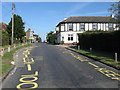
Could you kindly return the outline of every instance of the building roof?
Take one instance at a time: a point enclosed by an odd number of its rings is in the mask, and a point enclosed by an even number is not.
[[[39,36],[37,34],[33,34],[33,36]]]
[[[68,18],[59,23],[57,26],[59,26],[59,24],[64,23],[113,23],[117,22],[115,19],[110,16],[72,16]]]

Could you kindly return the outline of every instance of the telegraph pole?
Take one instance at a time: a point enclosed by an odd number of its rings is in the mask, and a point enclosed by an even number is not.
[[[15,6],[13,2],[12,4],[12,37],[11,44],[13,44],[14,32],[14,10]]]

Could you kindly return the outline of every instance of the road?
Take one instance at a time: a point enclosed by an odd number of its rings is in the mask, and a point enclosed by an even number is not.
[[[15,56],[19,57],[16,59],[16,67],[8,77],[4,80],[2,85],[4,89],[5,88],[50,88],[118,88],[118,86],[120,78],[120,74],[117,74],[118,71],[97,61],[92,60],[85,57],[74,52],[67,50],[63,47],[57,46],[58,45],[53,45],[42,43],[36,43],[32,48],[24,49],[26,50],[22,51]]]

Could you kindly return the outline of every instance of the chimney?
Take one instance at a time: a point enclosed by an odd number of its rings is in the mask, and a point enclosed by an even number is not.
[[[115,15],[111,14],[111,17],[114,18],[114,16]]]
[[[64,18],[65,21],[67,18]]]
[[[32,29],[28,28],[29,31]]]

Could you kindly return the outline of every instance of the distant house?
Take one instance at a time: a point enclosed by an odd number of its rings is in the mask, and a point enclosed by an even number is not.
[[[37,34],[33,34],[33,40],[35,43],[38,36]]]
[[[5,31],[7,28],[7,24],[6,24],[2,22],[1,24],[0,22],[0,30]]]
[[[26,31],[26,38],[27,38],[31,39],[31,42],[35,42],[37,37],[39,36],[36,34],[35,35],[33,30],[32,32],[30,28]]]
[[[109,16],[72,16],[66,19],[61,22],[60,21],[56,27],[56,38],[55,42],[59,44],[59,42],[60,44],[62,40],[63,41],[65,42],[63,43],[68,45],[74,43],[78,43],[78,34],[81,33],[86,32],[84,31],[98,30],[109,31],[114,30],[118,30],[118,28],[116,28],[116,20],[115,20],[113,15]]]
[[[30,27],[26,32],[26,38],[27,38],[31,39],[31,43],[34,38],[33,37],[33,32],[35,31],[31,31]]]
[[[31,31],[30,27],[26,32],[26,38],[33,39],[33,31]]]

